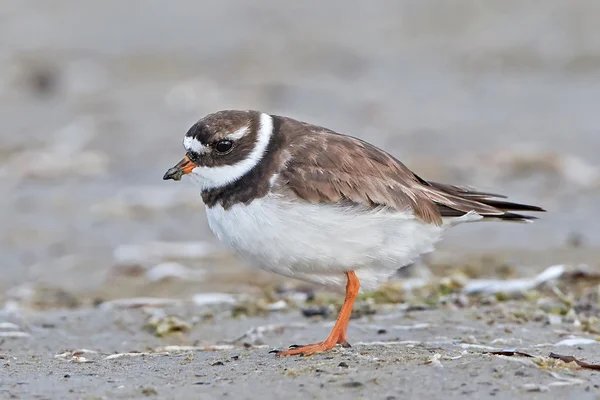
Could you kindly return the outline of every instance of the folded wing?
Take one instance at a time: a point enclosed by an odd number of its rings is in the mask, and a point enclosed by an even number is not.
[[[343,135],[318,127],[312,127],[315,134],[292,142],[290,148],[292,153],[280,175],[281,180],[302,199],[313,202],[340,203],[351,203],[373,208],[383,206],[399,210],[412,210],[417,217],[425,222],[438,225],[442,225],[442,217],[458,217],[473,211],[485,217],[516,221],[526,221],[536,217],[515,213],[519,211],[545,211],[539,207],[500,200],[506,196],[481,192],[468,188],[423,180],[395,158],[378,148],[358,139]]]

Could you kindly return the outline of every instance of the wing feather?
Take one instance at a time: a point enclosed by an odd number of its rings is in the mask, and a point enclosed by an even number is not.
[[[427,223],[442,225],[442,217],[451,216],[460,216],[472,211],[484,216],[514,220],[525,220],[533,217],[511,213],[506,211],[543,211],[542,208],[497,200],[506,196],[490,193],[480,192],[470,188],[426,181],[415,174],[397,159],[380,149],[359,139],[344,135],[317,126],[302,123],[301,129],[295,129],[300,133],[291,139],[288,148],[290,152],[284,167],[279,173],[281,180],[302,199],[312,202],[341,203],[351,203],[373,208],[384,206],[400,211],[412,210],[416,217]]]

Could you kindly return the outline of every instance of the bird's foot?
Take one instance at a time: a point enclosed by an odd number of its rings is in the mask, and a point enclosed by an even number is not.
[[[330,340],[329,338],[324,341],[314,344],[300,346],[296,345],[292,345],[288,351],[277,352],[277,356],[281,357],[288,356],[298,355],[309,356],[318,353],[324,352],[332,349],[338,344],[345,348],[351,347],[349,343],[345,340],[335,341],[337,340]]]

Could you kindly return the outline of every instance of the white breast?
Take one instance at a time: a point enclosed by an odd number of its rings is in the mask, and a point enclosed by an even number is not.
[[[314,282],[343,285],[345,281],[344,271],[355,270],[364,287],[368,287],[388,276],[396,269],[408,264],[420,255],[433,250],[433,245],[440,239],[443,228],[419,222],[410,212],[402,213],[381,209],[375,211],[357,207],[332,206],[287,200],[277,195],[272,194],[261,199],[254,200],[249,205],[237,204],[226,211],[219,205],[206,209],[209,225],[218,238],[232,248],[253,265],[284,275]]]

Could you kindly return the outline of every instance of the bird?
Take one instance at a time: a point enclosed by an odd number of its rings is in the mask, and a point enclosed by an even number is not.
[[[422,255],[431,251],[447,229],[458,224],[486,220],[530,222],[538,218],[521,212],[544,212],[537,206],[510,202],[502,195],[478,191],[469,187],[428,181],[420,177],[389,153],[361,139],[323,127],[294,119],[254,110],[221,110],[202,117],[184,134],[183,145],[186,153],[183,159],[165,173],[163,179],[179,181],[185,174],[199,187],[209,226],[215,236],[251,265],[291,278],[345,289],[345,299],[331,333],[321,343],[291,347],[287,350],[278,352],[279,356],[310,355],[331,350],[337,346],[348,347],[347,329],[354,302],[361,288],[370,288]]]

